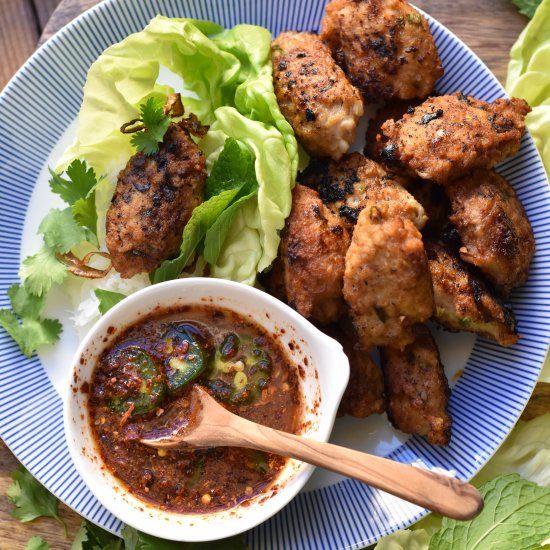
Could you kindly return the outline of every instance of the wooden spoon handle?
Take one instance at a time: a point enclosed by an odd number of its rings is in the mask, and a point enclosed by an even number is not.
[[[447,476],[365,453],[327,443],[324,443],[279,431],[238,418],[228,426],[224,426],[224,437],[217,439],[212,429],[212,445],[232,445],[261,450],[301,460],[358,480],[445,516],[460,520],[467,520],[479,514],[483,507],[483,500],[477,489],[469,484]]]

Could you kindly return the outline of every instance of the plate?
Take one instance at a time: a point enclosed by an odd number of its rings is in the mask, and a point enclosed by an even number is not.
[[[57,205],[47,186],[47,166],[54,163],[73,136],[87,69],[105,48],[142,29],[155,14],[214,20],[227,28],[242,22],[264,25],[275,34],[287,29],[318,30],[326,1],[296,2],[292,0],[180,1],[108,0],[75,20],[41,48],[16,75],[0,97],[0,230],[0,307],[8,307],[7,289],[16,279],[21,259],[36,250],[40,243],[35,234],[39,221],[49,208]],[[497,449],[516,422],[531,393],[542,366],[550,341],[550,193],[542,164],[531,137],[524,136],[519,154],[499,165],[498,170],[515,187],[533,226],[538,247],[527,284],[513,292],[512,301],[522,339],[514,347],[505,349],[489,341],[466,334],[452,335],[436,330],[448,376],[455,382],[449,408],[454,420],[452,442],[446,449],[433,448],[419,437],[408,438],[390,428],[385,416],[361,420],[346,418],[338,420],[332,441],[433,469],[449,471],[461,479],[470,479]],[[69,303],[60,291],[50,296],[48,314],[64,318],[65,332],[59,345],[27,360],[3,330],[0,335],[0,435],[20,460],[48,489],[80,514],[108,530],[118,533],[122,524],[95,500],[72,465],[64,438],[60,389],[66,385],[69,361],[78,341],[68,319]],[[318,470],[301,494],[280,513],[247,534],[251,548],[359,548],[424,516],[426,511],[363,484]],[[462,42],[430,17],[430,24],[446,73],[436,86],[441,94],[459,91],[490,102],[506,94],[494,76]]]

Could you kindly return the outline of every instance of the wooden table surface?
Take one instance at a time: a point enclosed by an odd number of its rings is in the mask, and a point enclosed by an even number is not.
[[[429,13],[450,29],[478,54],[501,81],[505,81],[510,48],[527,22],[526,18],[518,14],[510,0],[415,0],[415,4]],[[71,538],[65,539],[59,525],[52,520],[43,519],[25,525],[10,517],[11,506],[4,495],[11,482],[9,473],[18,467],[18,461],[0,440],[0,550],[23,550],[29,538],[34,535],[40,535],[56,550],[70,550],[74,535],[81,522],[80,516],[60,504],[61,515],[69,524]],[[56,5],[60,0],[35,0],[34,15],[24,0],[0,0],[0,7],[3,11],[0,21],[0,45],[3,51],[9,53],[9,59],[0,66],[0,90],[9,76],[32,53],[39,36],[36,27],[29,32],[29,17],[37,18],[37,5],[42,15],[47,6]],[[37,27],[43,32],[41,43],[86,9],[96,4],[98,0],[62,0],[44,27]]]

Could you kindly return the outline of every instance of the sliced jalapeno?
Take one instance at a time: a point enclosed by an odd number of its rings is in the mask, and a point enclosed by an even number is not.
[[[139,347],[130,346],[116,350],[109,360],[114,366],[113,375],[114,393],[109,400],[110,406],[113,412],[122,414],[130,411],[131,415],[143,414],[152,410],[162,402],[166,394],[166,385],[162,370],[148,353]]]
[[[166,342],[166,350],[170,352],[165,364],[165,370],[168,383],[168,390],[173,394],[179,391],[190,382],[195,379],[204,371],[207,361],[207,353],[205,347],[201,341],[198,329],[189,323],[183,323],[172,327],[165,336]]]

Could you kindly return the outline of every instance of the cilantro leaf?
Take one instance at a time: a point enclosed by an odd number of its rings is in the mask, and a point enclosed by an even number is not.
[[[63,210],[55,209],[51,209],[39,225],[38,232],[43,235],[45,244],[55,252],[65,253],[69,251],[72,247],[81,242],[94,240],[96,245],[97,243],[95,236],[91,235],[89,230],[77,224],[74,219],[71,208],[67,208]]]
[[[517,474],[498,476],[480,487],[480,491],[484,497],[485,507],[479,516],[469,521],[459,521],[443,518],[441,529],[430,540],[429,550],[471,550],[483,548],[497,548],[501,550],[527,550],[537,548],[550,537],[550,488],[545,488],[523,479]]]
[[[224,148],[213,166],[210,174],[205,184],[205,199],[208,199],[226,190],[238,187],[245,186],[257,185],[254,156],[246,149],[240,147],[237,141],[233,138],[227,138],[224,144]]]
[[[58,514],[57,509],[58,501],[56,497],[52,494],[43,486],[25,469],[22,468],[11,473],[13,484],[5,491],[8,498],[15,507],[11,516],[23,522],[28,522],[40,517],[51,517],[63,525],[65,529],[65,533],[67,536],[67,526]]]
[[[96,289],[94,292],[96,296],[100,301],[98,306],[99,312],[103,315],[115,305],[125,298],[126,295],[117,292],[113,292],[101,289]]]
[[[53,284],[63,282],[67,275],[67,267],[57,259],[55,255],[55,251],[46,245],[44,245],[35,255],[28,257],[24,260],[20,269],[20,275],[24,282],[25,287],[32,295],[41,296],[47,293]]]
[[[67,204],[71,206],[80,199],[86,199],[91,193],[97,184],[97,180],[95,172],[93,168],[88,168],[86,162],[76,159],[70,164],[66,170],[66,174],[69,179],[64,178],[50,169],[51,178],[49,182],[51,190],[60,196]]]
[[[51,546],[40,537],[38,536],[33,536],[28,542],[26,548],[25,546],[25,550],[51,550]]]
[[[170,119],[163,113],[163,101],[159,98],[152,97],[147,100],[145,104],[140,105],[141,119],[146,129],[134,134],[131,139],[131,144],[135,146],[139,151],[143,151],[146,154],[152,154],[158,150],[158,144],[162,141],[167,130],[170,125]]]
[[[543,0],[512,0],[513,4],[517,7],[519,12],[527,17],[531,18],[535,15],[536,10],[542,1]]]
[[[15,283],[8,288],[7,293],[10,299],[11,306],[14,313],[20,317],[28,319],[38,319],[44,306],[46,295],[44,294],[39,297],[29,293],[25,287]]]
[[[73,550],[123,550],[124,547],[122,539],[103,529],[87,520],[86,519],[78,532],[72,547]]]
[[[97,223],[98,217],[95,202],[95,190],[86,198],[77,200],[71,207],[73,217],[77,224],[89,230],[91,234],[88,234],[87,240],[95,246],[98,246],[97,235]]]
[[[240,535],[235,536],[225,539],[207,542],[178,542],[166,540],[142,533],[129,526],[125,525],[122,531],[122,535],[125,543],[124,550],[246,550],[247,547],[244,542],[244,537]]]
[[[194,209],[191,217],[185,227],[183,233],[182,242],[180,248],[180,254],[174,259],[165,261],[152,273],[151,280],[153,284],[177,278],[181,273],[194,251],[198,247],[208,230],[237,195],[239,188],[227,190],[207,200]]]

